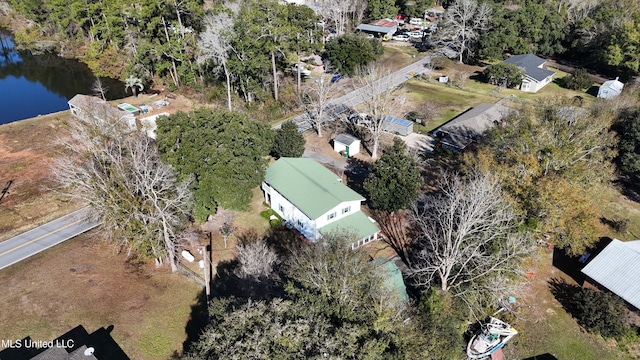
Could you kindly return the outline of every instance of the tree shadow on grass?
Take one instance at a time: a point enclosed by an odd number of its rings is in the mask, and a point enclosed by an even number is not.
[[[563,272],[579,284],[583,283],[586,277],[581,271],[584,267],[604,249],[613,239],[606,237],[601,237],[597,243],[596,243],[585,252],[585,254],[589,254],[583,258],[581,263],[581,256],[570,256],[564,249],[558,248],[554,248],[552,265]]]
[[[556,357],[548,353],[544,353],[546,354],[537,355],[523,359],[526,360],[558,360]]]
[[[581,287],[577,285],[568,283],[566,280],[559,278],[553,278],[548,281],[549,287],[551,292],[558,301],[562,306],[564,310],[573,315],[575,313],[575,309],[573,303],[573,296],[576,292],[580,291]]]
[[[206,295],[204,289],[198,293],[195,304],[191,305],[191,312],[189,320],[185,326],[185,330],[187,337],[183,343],[183,353],[187,352],[193,343],[198,341],[202,332],[208,323],[208,312]],[[180,354],[174,352],[171,359],[176,359],[180,358]]]

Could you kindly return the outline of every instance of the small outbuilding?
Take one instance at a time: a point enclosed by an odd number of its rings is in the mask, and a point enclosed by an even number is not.
[[[413,132],[413,122],[409,120],[398,118],[392,116],[388,116],[385,118],[383,130],[387,132],[403,136],[407,136]]]
[[[361,141],[353,136],[346,134],[338,134],[333,141],[333,145],[334,151],[343,153],[347,157],[354,155],[360,152],[360,147]]]
[[[599,98],[603,98],[608,99],[613,98],[619,95],[622,91],[624,87],[624,84],[618,80],[618,76],[613,80],[609,80],[603,83],[600,87],[597,96]]]

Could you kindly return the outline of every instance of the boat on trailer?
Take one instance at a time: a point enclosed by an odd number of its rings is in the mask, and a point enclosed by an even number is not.
[[[481,325],[481,329],[471,338],[467,347],[467,355],[469,359],[482,359],[489,356],[501,348],[514,336],[518,333],[515,329],[505,322],[494,317],[490,317],[488,322]]]

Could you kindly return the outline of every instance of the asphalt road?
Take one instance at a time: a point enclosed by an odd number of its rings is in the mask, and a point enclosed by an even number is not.
[[[440,55],[440,51],[424,57],[413,63],[383,78],[374,83],[373,89],[381,92],[386,89],[395,87],[410,79],[412,76],[418,76],[425,72],[425,64],[429,63],[432,57]],[[363,101],[368,94],[365,93],[366,89],[360,88],[352,91],[341,97],[329,101],[324,112],[329,120],[333,120],[346,111]],[[301,132],[312,128],[311,124],[308,122],[306,113],[292,119],[293,122],[297,124]]]
[[[96,227],[99,223],[89,221],[86,217],[88,208],[84,208],[77,211],[57,219],[46,224],[0,243],[0,269],[7,267],[67,240]]]

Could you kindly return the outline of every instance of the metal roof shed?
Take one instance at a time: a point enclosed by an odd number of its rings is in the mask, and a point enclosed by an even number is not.
[[[614,238],[611,243],[606,246],[603,251],[584,267],[582,271],[588,278],[622,298],[628,303],[637,309],[640,309],[640,273],[640,240],[624,242]]]
[[[384,131],[385,131],[403,136],[407,136],[413,132],[413,122],[405,119],[398,118],[391,116],[385,116]]]
[[[353,136],[346,134],[338,134],[333,141],[334,145],[334,151],[339,152],[345,151],[346,156],[351,156],[359,153],[360,149],[360,145],[361,141]]]

